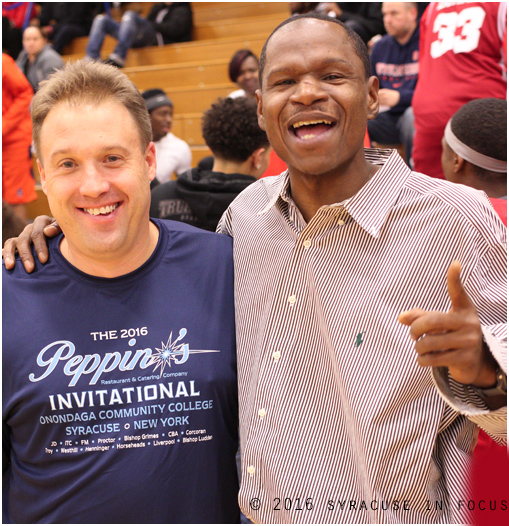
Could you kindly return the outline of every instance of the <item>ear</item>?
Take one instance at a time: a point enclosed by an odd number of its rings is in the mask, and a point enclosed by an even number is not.
[[[465,159],[464,159],[455,153],[454,152],[453,163],[453,172],[455,173],[459,173],[463,172],[466,167],[466,163]]]
[[[37,165],[40,177],[42,191],[47,195],[46,186],[46,182],[45,171],[39,159],[37,157]]]
[[[376,76],[372,76],[368,79],[367,86],[367,116],[368,120],[372,120],[378,115],[379,111],[379,93],[378,95],[379,88],[379,81]]]
[[[257,107],[258,123],[259,125],[262,130],[266,131],[265,124],[265,120],[263,114],[262,94],[260,89],[255,90],[256,103],[257,101]]]
[[[155,178],[157,165],[156,160],[155,146],[153,142],[150,142],[146,149],[145,156],[145,161],[147,164],[147,173],[150,182]]]
[[[264,152],[265,154],[266,149],[262,147],[255,150],[250,156],[253,168],[257,170],[259,170],[262,164],[263,159],[262,159]]]

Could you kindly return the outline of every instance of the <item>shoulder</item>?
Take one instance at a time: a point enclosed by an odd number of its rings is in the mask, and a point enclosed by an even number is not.
[[[190,150],[190,148],[188,144],[182,139],[176,136],[172,133],[171,132],[167,134],[167,145],[170,145],[172,148],[177,147],[182,148],[180,149]]]
[[[246,94],[244,90],[242,89],[238,89],[240,90],[236,90],[229,94],[228,97],[229,98],[236,99],[234,98],[244,97]]]
[[[53,49],[48,43],[40,54],[40,61],[44,63],[49,63],[61,66],[63,65],[63,60],[60,54]]]
[[[385,49],[390,46],[395,45],[396,41],[393,37],[387,34],[386,33],[373,47],[373,52],[376,51],[380,51]]]
[[[151,191],[151,196],[152,200],[156,200],[165,199],[172,197],[174,197],[175,193],[176,184],[176,180],[172,180],[158,185]]]
[[[451,230],[455,227],[467,228],[490,244],[495,243],[506,243],[506,236],[505,227],[496,213],[487,195],[483,192],[466,186],[435,178],[413,171],[406,183],[405,187],[420,196],[426,198],[425,203],[429,203],[429,206],[439,210],[441,223]]]
[[[200,252],[206,257],[210,256],[212,252],[208,252],[211,248],[219,251],[227,255],[231,254],[232,250],[232,239],[228,236],[201,229],[179,221],[169,220],[150,218],[162,231],[166,232],[169,236],[193,243],[197,243]]]
[[[45,264],[40,263],[32,245],[32,253],[35,263],[35,268],[33,272],[29,274],[25,270],[18,254],[16,256],[16,263],[14,269],[10,270],[6,269],[2,260],[2,284],[5,293],[8,287],[11,286],[15,287],[22,283],[38,282],[42,280],[51,280],[55,275],[55,271],[56,265],[51,257],[51,252],[55,246],[56,248],[61,239],[61,235],[56,238],[47,239],[48,247],[50,254],[50,260]],[[57,275],[61,274],[57,269]]]

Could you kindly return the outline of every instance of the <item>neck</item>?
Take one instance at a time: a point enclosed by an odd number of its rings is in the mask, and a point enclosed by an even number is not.
[[[341,202],[355,195],[369,180],[378,170],[380,167],[368,163],[363,156],[363,162],[359,169],[338,170],[333,173],[318,175],[313,175],[298,173],[289,168],[291,191],[292,197],[303,216],[306,222],[310,221],[322,206],[330,205]]]
[[[80,248],[72,245],[64,235],[59,248],[63,257],[70,263],[81,271],[92,276],[106,278],[113,278],[125,275],[136,270],[140,267],[149,259],[156,247],[159,237],[159,231],[155,224],[150,221],[148,225],[145,235],[141,236],[144,242],[121,254],[116,253],[112,254],[105,251],[98,251],[96,255],[85,254]]]
[[[213,172],[221,172],[227,174],[237,174],[252,175],[250,165],[249,159],[243,162],[238,162],[221,159],[214,157]]]

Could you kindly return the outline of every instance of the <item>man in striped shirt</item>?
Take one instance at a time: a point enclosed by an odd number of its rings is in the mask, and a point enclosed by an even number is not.
[[[364,150],[363,139],[367,121],[378,112],[378,80],[370,76],[369,59],[362,41],[335,21],[308,14],[285,21],[268,39],[260,60],[259,122],[278,155],[288,164],[288,172],[256,182],[236,198],[223,217],[217,230],[234,237],[235,282],[242,465],[241,509],[253,522],[323,523],[443,523],[468,521],[468,509],[479,504],[471,500],[468,482],[475,431],[478,424],[499,443],[506,443],[506,404],[503,385],[506,372],[506,231],[482,193],[409,171],[397,152]]]

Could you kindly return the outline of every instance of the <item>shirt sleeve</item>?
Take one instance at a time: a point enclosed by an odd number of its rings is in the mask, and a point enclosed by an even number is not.
[[[231,220],[232,220],[231,208],[229,207],[223,214],[220,220],[216,229],[216,233],[225,234],[233,237],[232,230]]]

